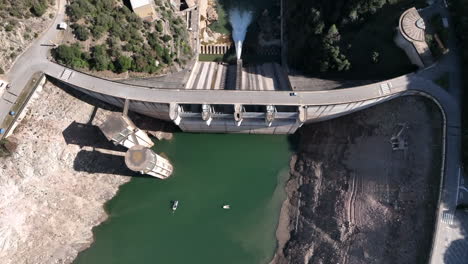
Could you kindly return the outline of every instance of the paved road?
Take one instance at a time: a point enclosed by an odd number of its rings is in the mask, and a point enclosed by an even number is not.
[[[119,83],[97,78],[65,68],[47,60],[49,48],[39,45],[43,43],[48,43],[56,38],[58,31],[52,26],[19,58],[7,75],[7,79],[12,83],[11,91],[16,94],[20,94],[32,74],[39,71],[45,72],[49,76],[79,87],[101,93],[134,100],[165,103],[173,102],[182,103],[234,104],[315,105],[324,105],[348,103],[369,100],[378,100],[382,98],[408,93],[422,93],[436,100],[440,104],[444,111],[446,119],[445,157],[444,168],[445,175],[438,214],[438,220],[433,249],[431,256],[431,263],[444,263],[444,259],[449,259],[450,249],[453,241],[460,238],[460,228],[456,229],[457,221],[451,221],[451,214],[455,213],[458,190],[458,173],[460,165],[460,110],[456,99],[426,78],[429,70],[403,76],[383,82],[346,89],[323,91],[303,91],[297,92],[297,96],[290,96],[289,92],[281,91],[232,91],[210,90],[158,89]],[[1,99],[0,104],[0,120],[4,119],[12,105]],[[450,76],[453,80],[450,92],[457,97],[460,93],[459,84],[457,75]],[[55,25],[63,20],[65,2],[61,0],[59,4],[59,12],[52,25]],[[443,70],[442,64],[435,66],[431,71],[439,73]],[[452,59],[448,59],[448,65]]]
[[[56,28],[57,24],[63,21],[65,14],[65,0],[58,0],[58,11],[55,18],[46,31],[41,34],[39,38],[35,40],[27,50],[18,58],[13,66],[6,74],[7,79],[11,84],[10,92],[14,94],[19,95],[27,83],[34,72],[31,69],[33,65],[47,60],[47,56],[51,46],[43,46],[42,44],[50,45],[52,40],[54,43],[58,35],[58,31]],[[0,101],[0,125],[12,107],[12,103],[7,101],[2,98]]]
[[[435,264],[443,263],[448,264],[460,264],[468,262],[468,244],[467,239],[468,231],[466,228],[468,224],[468,212],[464,212],[455,209],[459,201],[460,183],[464,177],[461,170],[461,136],[460,119],[457,123],[447,124],[446,155],[445,165],[446,169],[438,212],[438,219],[431,256],[430,263]],[[448,91],[457,103],[460,103],[462,91],[460,54],[453,28],[452,26],[449,35],[449,40],[448,47],[450,51],[434,66],[420,72],[418,75],[427,79],[434,80],[438,79],[448,72],[449,76],[449,84]],[[434,13],[438,13],[449,20],[449,24],[453,26],[449,11],[445,7],[444,1],[440,0],[435,2],[432,7]],[[460,110],[452,107],[453,111],[457,110],[457,113],[450,112],[450,110],[446,110],[446,115],[449,119],[453,119]]]

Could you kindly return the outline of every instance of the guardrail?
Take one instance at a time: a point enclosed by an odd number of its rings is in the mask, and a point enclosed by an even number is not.
[[[46,74],[42,73],[35,73],[31,78],[26,87],[23,91],[17,98],[13,106],[10,110],[16,113],[13,116],[9,115],[6,116],[1,125],[1,128],[5,129],[4,133],[0,134],[0,140],[1,140],[11,135],[18,124],[25,116],[27,107],[31,99],[37,90],[38,87],[42,87],[46,80]]]

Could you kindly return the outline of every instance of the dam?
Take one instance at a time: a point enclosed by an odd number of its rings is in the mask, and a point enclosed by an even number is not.
[[[260,63],[243,60],[244,53],[236,52],[243,55],[232,64],[210,61],[199,61],[201,43],[198,40],[193,61],[180,71],[163,76],[146,79],[112,81],[87,74],[58,64],[47,59],[35,60],[25,71],[23,76],[30,76],[37,72],[45,74],[48,78],[64,84],[93,97],[123,109],[127,101],[129,110],[161,120],[172,122],[185,132],[218,133],[279,134],[293,134],[304,124],[326,120],[354,112],[405,94],[412,94],[424,91],[425,84],[417,84],[425,81],[412,74],[401,76],[394,79],[346,89],[318,90],[314,87],[314,82],[304,77],[298,85],[295,76],[291,76],[280,61],[275,61]],[[191,21],[198,21],[200,17],[200,9],[196,6],[189,9]],[[24,87],[26,80],[20,79],[14,81],[15,86]],[[199,30],[196,23],[189,24],[194,32]]]

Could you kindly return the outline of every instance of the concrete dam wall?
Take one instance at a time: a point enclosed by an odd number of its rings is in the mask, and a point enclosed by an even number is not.
[[[224,104],[220,98],[220,104],[187,103],[179,104],[175,102],[156,102],[137,100],[129,100],[129,110],[158,119],[173,122],[180,127],[182,131],[189,132],[218,133],[239,133],[262,134],[291,134],[304,124],[331,119],[364,109],[403,94],[399,93],[372,99],[339,104],[319,105],[286,105],[238,104]],[[65,82],[69,86],[90,96],[123,109],[126,99],[119,97],[92,91],[88,89],[72,85]],[[177,97],[177,91],[174,89],[175,101]],[[224,91],[228,93],[233,91]]]

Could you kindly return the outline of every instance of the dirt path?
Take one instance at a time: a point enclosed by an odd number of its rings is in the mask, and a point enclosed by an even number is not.
[[[432,236],[440,175],[441,149],[441,117],[435,106],[425,99],[414,97],[403,97],[367,110],[334,120],[307,126],[300,131],[301,136],[297,160],[292,167],[290,184],[297,184],[298,188],[288,191],[291,206],[300,211],[297,218],[291,213],[289,227],[291,237],[280,254],[285,257],[277,258],[277,263],[426,263],[428,259]],[[398,132],[402,124],[408,127],[400,134],[409,146],[406,150],[392,151],[390,138]]]

